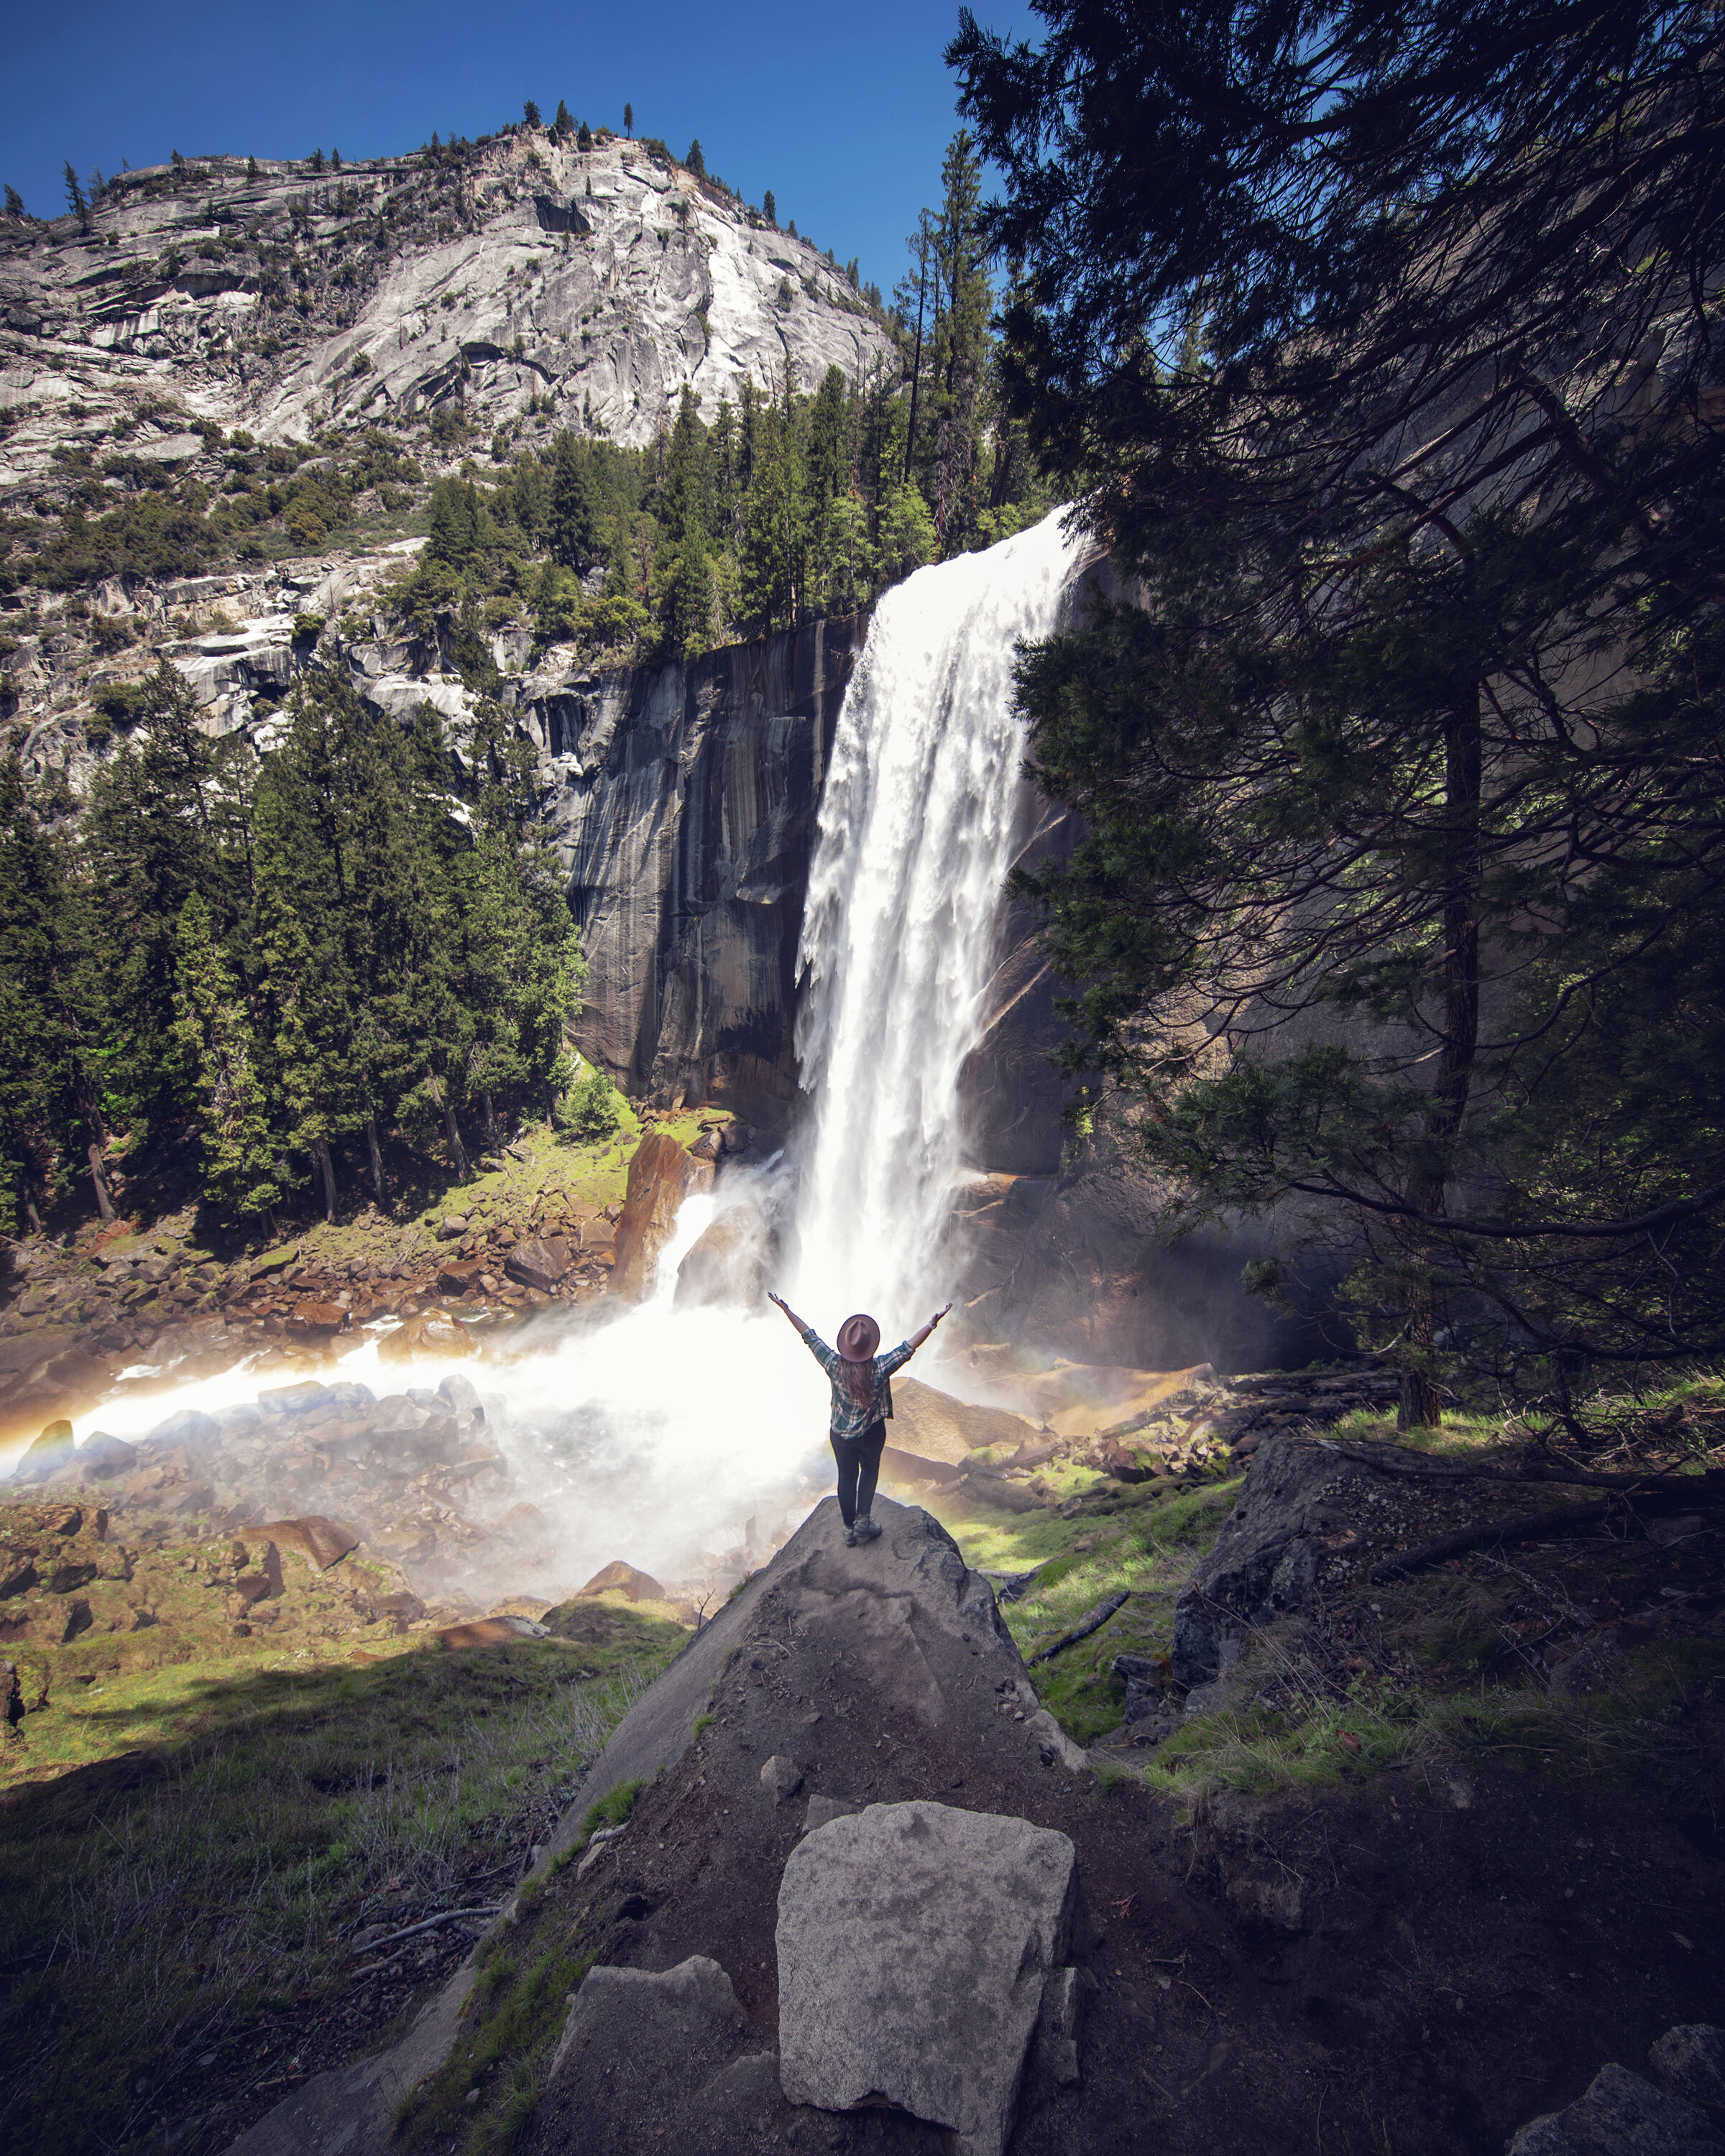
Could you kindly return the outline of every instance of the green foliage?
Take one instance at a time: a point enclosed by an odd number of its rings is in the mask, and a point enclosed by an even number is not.
[[[968,18],[953,50],[984,147],[1009,182],[984,231],[1023,271],[1007,306],[1002,380],[1011,421],[1087,490],[1086,521],[1141,596],[1028,654],[1019,674],[1037,776],[1087,827],[1078,852],[1021,884],[1048,909],[1050,949],[1078,993],[1073,1069],[1096,1064],[1142,1096],[1132,1143],[1175,1194],[1168,1225],[1268,1206],[1344,1264],[1357,1326],[1402,1364],[1404,1426],[1435,1423],[1443,1342],[1514,1383],[1564,1393],[1587,1360],[1714,1350],[1725,1338],[1716,1208],[1725,1200],[1725,993],[1716,809],[1725,735],[1719,625],[1702,567],[1717,554],[1722,439],[1683,435],[1712,379],[1711,329],[1689,264],[1717,253],[1703,144],[1718,122],[1701,13],[1642,9],[1508,27],[1476,6],[1413,9],[1389,54],[1373,28],[1288,0],[1227,6],[1155,39],[1060,3],[1043,48],[1011,53]],[[1654,413],[1626,430],[1615,401],[1651,337],[1665,354]],[[1225,114],[1201,85],[1219,45],[1238,60]],[[1581,244],[1579,205],[1612,203]]]
[[[624,1103],[608,1075],[595,1068],[564,1094],[557,1105],[555,1119],[558,1127],[581,1139],[590,1141],[610,1137],[622,1126]]]
[[[645,1777],[637,1777],[619,1784],[603,1798],[592,1804],[583,1816],[580,1833],[585,1841],[600,1829],[619,1827],[626,1821],[646,1784]]]
[[[532,820],[531,755],[495,706],[483,708],[471,771],[451,758],[429,706],[409,738],[367,712],[336,670],[312,670],[295,688],[285,741],[261,765],[202,734],[190,686],[166,664],[146,688],[138,733],[96,774],[76,855],[48,839],[18,792],[0,794],[12,841],[0,854],[13,934],[0,942],[0,1004],[12,1011],[19,1065],[5,1076],[0,1139],[16,1204],[28,1204],[78,1149],[102,1147],[116,1123],[138,1141],[189,1108],[198,1132],[205,1199],[224,1218],[266,1217],[309,1168],[331,1214],[338,1199],[335,1148],[394,1122],[412,1133],[439,1132],[458,1168],[465,1162],[462,1119],[476,1116],[486,1143],[525,1106],[544,1112],[566,1070],[563,1030],[577,1009],[584,964],[555,860]]]

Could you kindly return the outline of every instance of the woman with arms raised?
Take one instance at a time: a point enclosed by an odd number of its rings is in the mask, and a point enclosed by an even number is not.
[[[881,1531],[870,1515],[885,1441],[885,1420],[893,1414],[889,1379],[928,1338],[952,1306],[947,1304],[921,1330],[884,1355],[877,1354],[880,1329],[873,1317],[860,1313],[847,1318],[839,1330],[837,1350],[825,1342],[775,1293],[768,1297],[791,1322],[829,1377],[831,1386],[830,1441],[839,1470],[837,1491],[849,1548],[879,1537]]]

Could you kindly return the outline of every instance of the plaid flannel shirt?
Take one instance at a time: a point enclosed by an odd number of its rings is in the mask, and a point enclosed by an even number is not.
[[[835,1438],[855,1439],[876,1421],[893,1418],[893,1409],[889,1380],[891,1374],[909,1360],[913,1351],[907,1340],[886,1353],[873,1358],[873,1391],[867,1406],[859,1406],[851,1394],[844,1373],[849,1366],[837,1351],[821,1340],[811,1327],[799,1325],[798,1329],[810,1352],[829,1375],[831,1384],[830,1431]]]

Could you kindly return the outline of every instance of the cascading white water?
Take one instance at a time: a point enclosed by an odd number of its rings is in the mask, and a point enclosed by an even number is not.
[[[797,1255],[791,1300],[829,1336],[850,1309],[872,1308],[890,1342],[913,1328],[945,1295],[932,1273],[960,1158],[957,1075],[977,1039],[999,900],[1028,803],[1010,690],[1015,645],[1054,629],[1074,552],[1056,515],[1002,546],[922,571],[880,601],[841,712],[823,796],[802,947],[806,986],[797,1045],[814,1116],[795,1159],[774,1172],[778,1188],[790,1177],[788,1243]],[[474,1553],[473,1592],[564,1591],[618,1556],[673,1582],[732,1578],[752,1515],[763,1543],[828,1486],[825,1378],[771,1310],[674,1309],[675,1266],[712,1212],[706,1198],[686,1205],[648,1303],[543,1343],[525,1332],[512,1358],[472,1368],[517,1487],[554,1536],[557,1555],[534,1573],[519,1540]],[[112,1400],[81,1426],[134,1439],[186,1407],[218,1414],[255,1391],[243,1368],[168,1391]],[[382,1366],[372,1337],[342,1355],[336,1374],[387,1391],[439,1380],[441,1364]]]
[[[890,1338],[914,1323],[943,1285],[932,1273],[960,1160],[959,1070],[978,1039],[996,917],[1007,870],[1025,827],[1024,730],[1012,706],[1012,674],[1018,644],[1052,632],[1075,552],[1059,512],[1001,546],[922,570],[880,600],[841,713],[822,799],[800,952],[805,986],[798,1024],[798,1060],[815,1121],[794,1210],[798,1306],[833,1322],[853,1308],[875,1310]]]

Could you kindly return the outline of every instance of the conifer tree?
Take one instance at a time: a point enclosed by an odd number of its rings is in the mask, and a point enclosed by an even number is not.
[[[549,529],[550,547],[556,559],[580,573],[601,556],[599,506],[590,449],[567,429],[558,434],[553,449]]]
[[[769,228],[777,229],[777,218],[776,205],[773,192],[769,189],[765,192],[762,198],[762,213],[764,221]]]
[[[553,122],[553,131],[560,141],[566,141],[574,135],[575,123],[565,101],[560,97]]]
[[[173,1024],[178,920],[186,900],[195,888],[204,891],[220,931],[234,916],[244,860],[224,857],[218,842],[221,807],[215,747],[198,728],[196,696],[184,677],[165,660],[147,685],[137,739],[126,744],[93,781],[84,823],[95,914],[107,954],[104,970],[105,1095],[111,1114],[141,1136],[173,1106],[167,1043]]]
[[[634,114],[632,104],[626,102],[624,108],[624,121],[626,138],[632,138],[634,119]]]
[[[174,1061],[186,1090],[195,1101],[199,1138],[201,1187],[206,1200],[230,1219],[272,1218],[285,1192],[280,1146],[260,1070],[259,1053],[249,1010],[233,970],[213,934],[210,910],[200,893],[193,891],[182,910],[177,933],[176,1016],[171,1036]]]
[[[698,655],[711,645],[715,593],[711,564],[699,533],[691,529],[678,548],[665,602],[666,640],[672,651],[685,660]]]
[[[71,161],[67,158],[63,167],[63,177],[69,210],[83,223],[86,222],[88,207],[82,183]]]
[[[524,123],[529,130],[537,131],[542,126],[542,121],[540,109],[535,100],[531,98],[524,101],[523,109]]]
[[[699,141],[696,138],[691,144],[684,161],[685,167],[699,179],[706,179],[706,173],[702,151]]]

